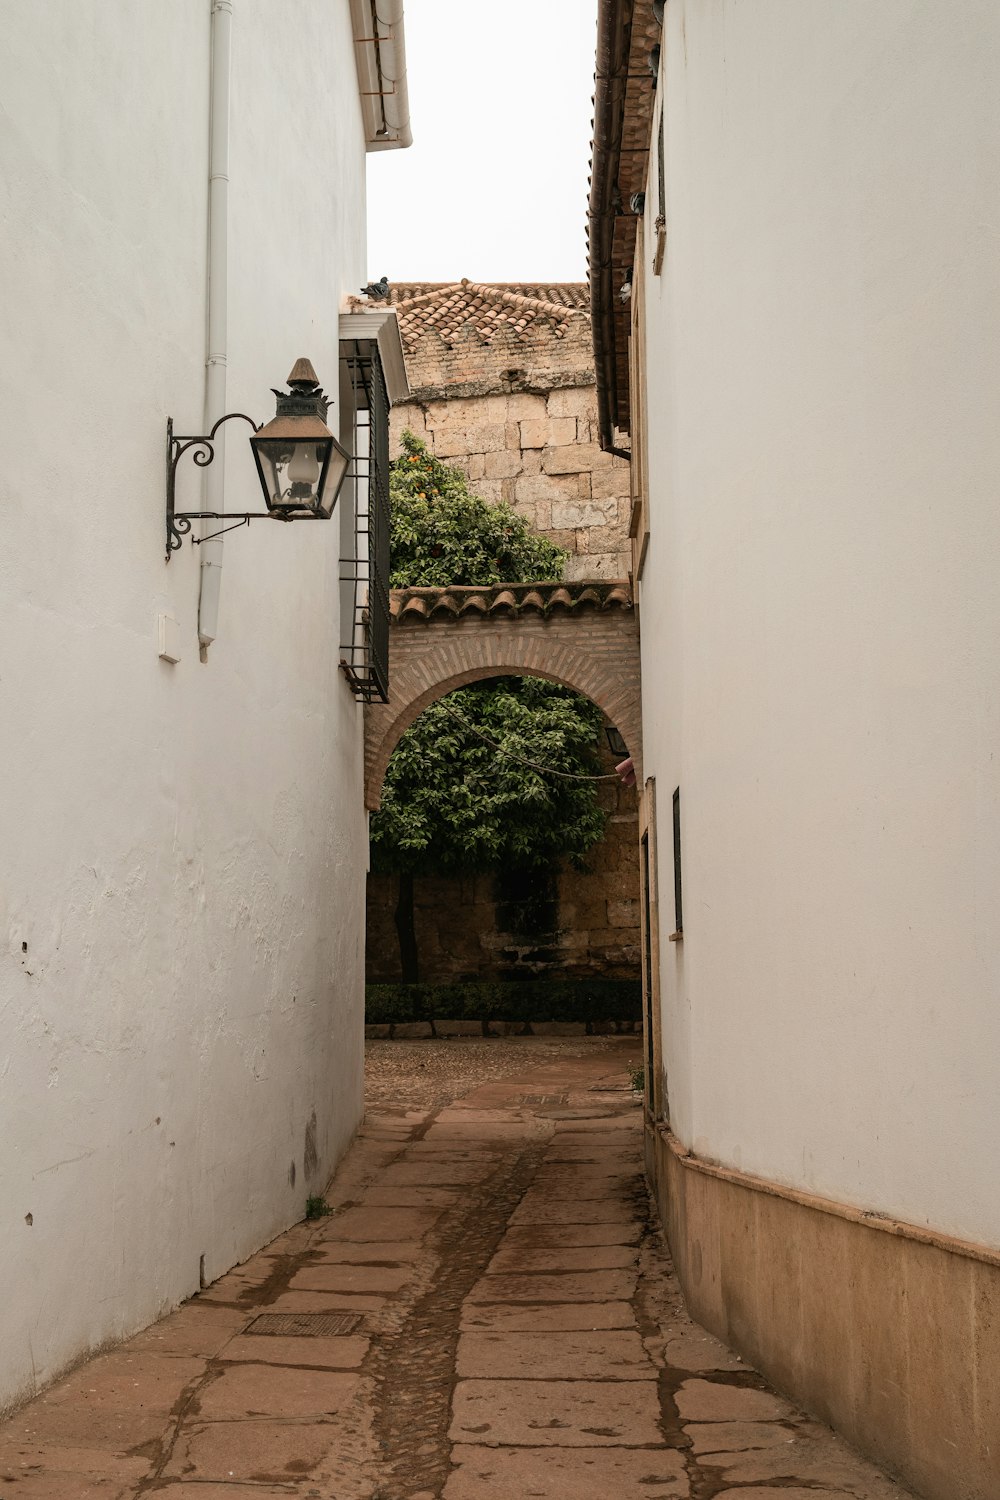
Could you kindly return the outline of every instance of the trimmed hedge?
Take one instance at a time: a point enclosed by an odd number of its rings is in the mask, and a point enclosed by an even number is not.
[[[526,1022],[637,1022],[641,1020],[641,983],[637,980],[562,980],[541,979],[516,981],[479,981],[443,984],[366,984],[366,1024],[372,1025],[447,1020]]]

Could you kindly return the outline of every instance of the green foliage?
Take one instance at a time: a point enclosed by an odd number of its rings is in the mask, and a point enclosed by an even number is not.
[[[595,748],[602,714],[589,700],[564,687],[537,679],[504,677],[470,686],[427,708],[402,737],[390,761],[379,811],[371,819],[372,858],[375,869],[411,872],[475,870],[494,867],[537,868],[567,857],[577,863],[603,833],[604,821],[593,782],[565,780],[533,770],[484,742],[449,715],[446,705],[504,749],[549,768],[588,775],[600,771]],[[561,579],[566,553],[538,535],[507,504],[491,504],[473,494],[461,470],[442,463],[408,430],[390,474],[392,521],[390,582],[393,587],[465,585],[551,581]]]
[[[327,1203],[323,1196],[311,1195],[306,1199],[305,1220],[315,1220],[332,1214],[333,1210]]]
[[[492,504],[473,494],[461,470],[438,461],[409,429],[402,435],[402,455],[393,463],[390,474],[391,522],[391,554],[390,587],[467,585],[551,581],[562,578],[566,552],[533,533],[524,520],[506,503]]]
[[[538,868],[565,857],[578,864],[603,834],[605,816],[598,804],[594,782],[566,780],[529,768],[503,751],[564,771],[590,775],[601,771],[595,748],[602,717],[595,704],[564,687],[536,678],[500,678],[466,687],[429,706],[403,735],[389,763],[380,808],[370,821],[374,869],[447,872],[497,867]],[[502,748],[496,750],[450,716],[448,705]]]
[[[645,1072],[643,1063],[636,1066],[629,1065],[627,1069],[629,1075],[631,1088],[637,1094],[643,1094],[645,1091]]]

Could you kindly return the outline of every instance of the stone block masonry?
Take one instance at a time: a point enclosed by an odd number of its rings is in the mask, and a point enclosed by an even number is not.
[[[393,452],[397,452],[402,432],[409,427],[441,460],[461,468],[478,494],[492,502],[507,501],[537,531],[568,551],[567,580],[626,578],[631,562],[629,535],[629,464],[602,452],[597,441],[596,393],[587,288],[574,284],[559,287],[509,286],[485,287],[466,282],[454,285],[412,284],[395,287],[394,296],[404,345],[413,399],[392,409]]]
[[[421,980],[426,983],[556,977],[563,979],[633,979],[639,975],[639,887],[635,790],[612,782],[600,783],[599,798],[606,817],[605,836],[590,852],[584,873],[562,864],[538,875],[513,878],[502,873],[459,876],[416,876],[414,883],[414,911]],[[399,879],[393,873],[368,875],[367,979],[371,983],[393,983],[400,979],[400,955],[394,919]],[[612,770],[612,757],[605,752],[602,770]]]

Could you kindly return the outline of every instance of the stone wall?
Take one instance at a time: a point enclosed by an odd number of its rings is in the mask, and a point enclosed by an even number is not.
[[[600,451],[597,432],[596,393],[589,315],[583,309],[566,309],[562,320],[537,317],[520,331],[507,327],[484,342],[474,318],[445,338],[433,327],[421,328],[413,315],[402,319],[412,400],[392,410],[394,454],[402,431],[409,427],[441,459],[460,468],[483,499],[509,502],[534,528],[570,552],[565,574],[569,580],[626,578],[630,567],[628,462]]]
[[[565,867],[529,877],[492,874],[458,877],[417,877],[414,882],[415,920],[422,982],[433,983],[476,980],[554,977],[569,979],[635,979],[639,971],[639,892],[635,790],[613,782],[601,783],[599,797],[607,815],[605,838],[590,852],[585,873]],[[394,920],[398,883],[396,875],[371,874],[368,878],[367,980],[371,983],[390,983],[400,979],[400,958]]]

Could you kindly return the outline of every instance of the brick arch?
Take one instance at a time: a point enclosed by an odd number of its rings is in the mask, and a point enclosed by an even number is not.
[[[365,806],[377,809],[389,760],[403,732],[429,704],[468,683],[500,675],[533,675],[566,685],[590,697],[620,730],[634,760],[640,786],[642,759],[638,630],[628,586],[621,583],[579,583],[392,591],[390,641],[390,702],[371,705],[365,710]]]

